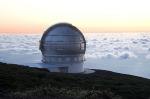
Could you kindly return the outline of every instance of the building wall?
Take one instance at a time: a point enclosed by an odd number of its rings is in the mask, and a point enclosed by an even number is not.
[[[67,63],[80,62],[85,61],[84,55],[80,55],[70,56],[62,56],[56,55],[58,56],[43,56],[42,62],[43,60],[43,62],[51,64],[51,63],[56,64],[62,64],[60,63],[64,64],[62,63]]]
[[[68,73],[79,73],[84,72],[84,70],[83,66],[84,62],[79,62],[81,63],[77,63],[71,64],[68,68]]]
[[[47,67],[45,67],[49,70],[51,71],[49,72],[57,72],[70,73],[79,73],[84,72],[84,70],[83,66],[84,62],[81,62],[79,63],[66,64],[62,64],[58,65],[59,64],[55,65],[50,65]]]
[[[59,68],[57,67],[45,67],[51,72],[60,72]]]

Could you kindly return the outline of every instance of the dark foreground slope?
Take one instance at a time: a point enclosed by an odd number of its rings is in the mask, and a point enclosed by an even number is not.
[[[150,80],[138,77],[116,73],[108,71],[100,70],[94,70],[97,72],[90,74],[76,74],[56,73],[52,73],[50,72],[46,69],[33,68],[25,66],[22,66],[11,64],[0,63],[0,98],[4,97],[7,98],[53,98],[72,98],[70,99],[77,98],[98,98],[103,96],[104,97],[109,99],[110,98],[121,98],[119,97],[130,99],[148,99],[149,96],[150,98]]]

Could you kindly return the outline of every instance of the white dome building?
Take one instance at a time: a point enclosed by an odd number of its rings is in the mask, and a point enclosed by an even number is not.
[[[48,64],[48,69],[52,72],[57,72],[74,73],[79,73],[84,71],[83,65],[85,60],[84,56],[86,49],[86,41],[81,31],[71,24],[65,23],[59,23],[54,25],[53,25],[46,30],[43,35],[40,42],[40,49],[42,53],[43,57],[42,61],[47,64]]]

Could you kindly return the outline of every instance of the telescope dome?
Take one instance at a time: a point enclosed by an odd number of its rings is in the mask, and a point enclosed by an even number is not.
[[[51,26],[45,31],[41,39],[40,44],[40,49],[42,53],[43,57],[42,61],[49,64],[56,64],[54,65],[62,64],[66,63],[66,64],[82,62],[84,61],[84,56],[86,48],[86,42],[84,37],[80,30],[71,24],[67,23],[59,23]]]

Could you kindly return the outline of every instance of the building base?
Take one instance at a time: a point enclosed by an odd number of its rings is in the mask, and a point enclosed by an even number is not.
[[[50,72],[57,72],[70,73],[79,73],[84,72],[83,63],[84,62],[79,62],[81,63],[66,64],[60,64],[54,65],[48,64],[45,66],[44,64],[43,68],[48,68],[46,69],[50,70]]]

